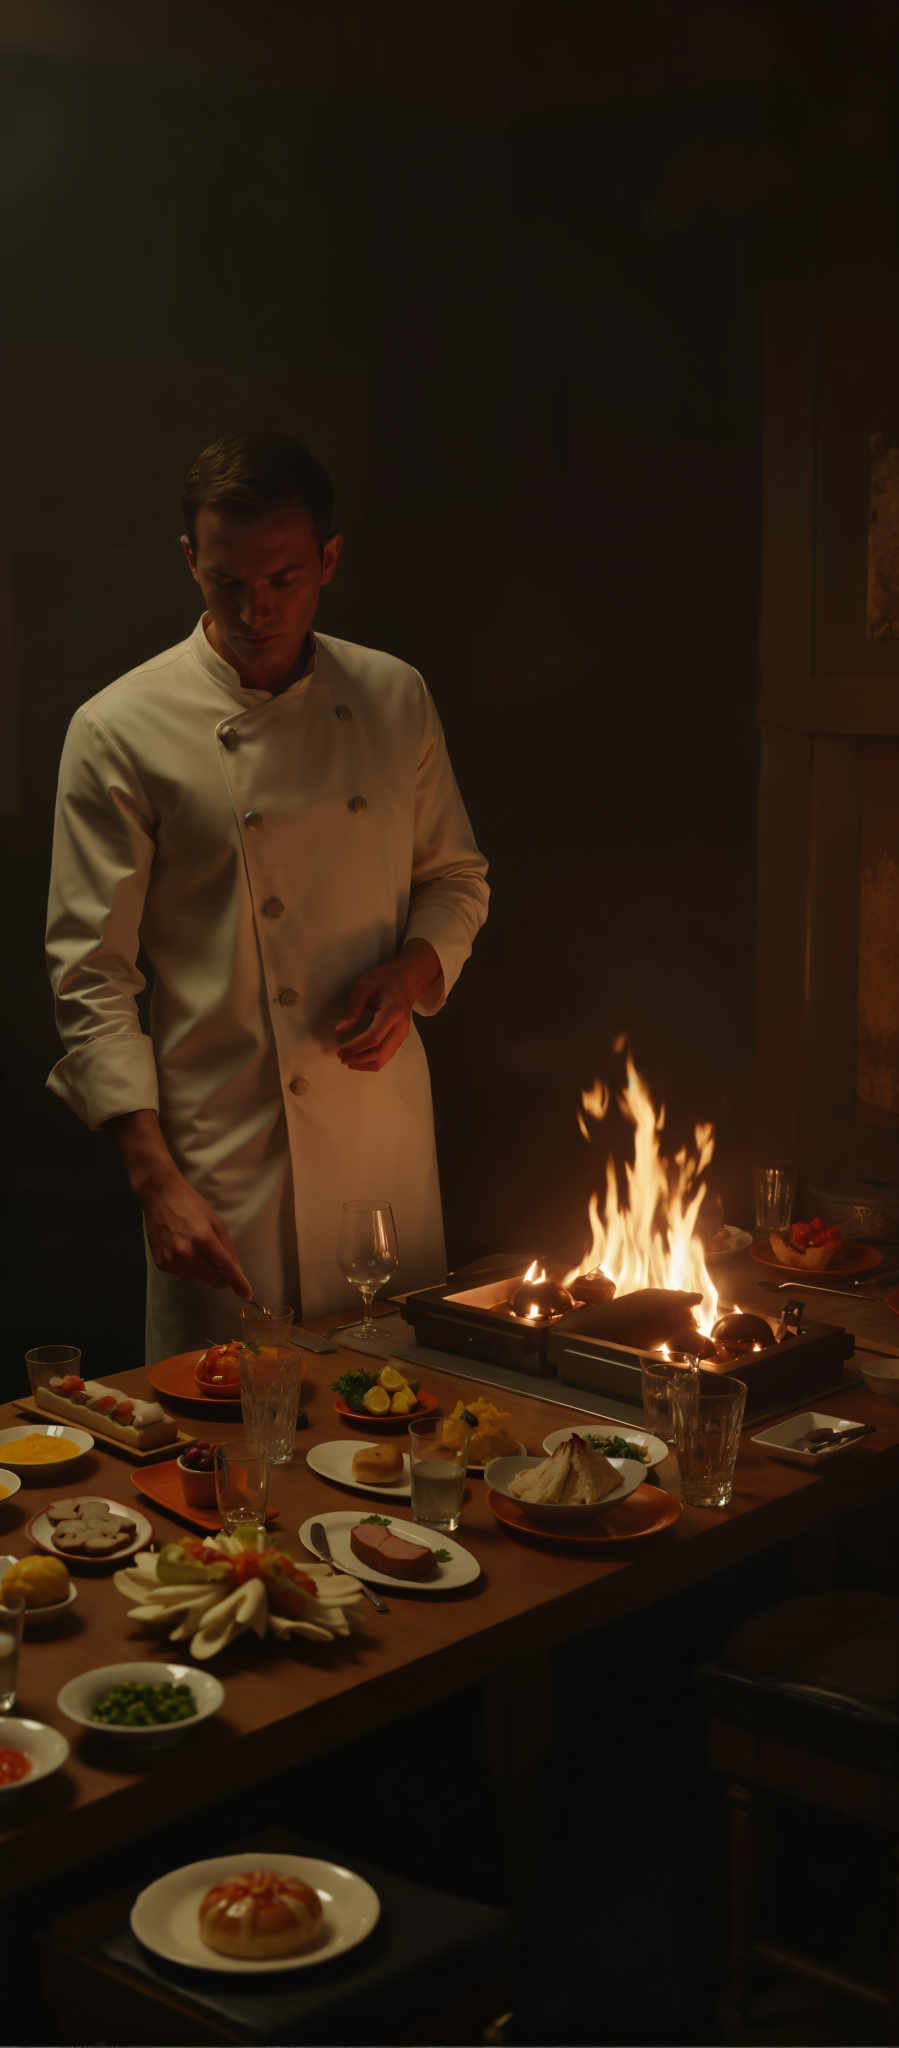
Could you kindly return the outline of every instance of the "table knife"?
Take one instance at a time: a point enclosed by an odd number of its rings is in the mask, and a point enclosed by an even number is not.
[[[356,1576],[347,1568],[334,1561],[328,1536],[321,1522],[315,1522],[311,1525],[309,1534],[311,1544],[322,1559],[328,1563],[332,1570],[345,1573],[350,1576]],[[359,1583],[366,1598],[378,1613],[385,1614],[389,1612],[386,1602],[361,1578]]]

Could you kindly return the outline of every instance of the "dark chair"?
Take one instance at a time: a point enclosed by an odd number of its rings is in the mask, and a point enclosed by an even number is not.
[[[709,1757],[712,1770],[728,1779],[730,1810],[730,1939],[725,2016],[729,2028],[740,2029],[759,1964],[862,2005],[895,2031],[899,2021],[899,1784],[899,1600],[871,1591],[833,1591],[788,1600],[751,1618],[735,1631],[718,1659],[700,1672],[711,1711]],[[827,1958],[759,1932],[759,1909],[772,1872],[765,1853],[773,1831],[779,1858],[797,1850],[803,1825],[819,1826],[824,1815],[830,1830],[858,1824],[888,1847],[891,1875],[891,1934],[885,1938],[881,1973],[860,1974],[843,1967],[838,1942]],[[794,1873],[795,1898],[802,1897],[802,1862]]]

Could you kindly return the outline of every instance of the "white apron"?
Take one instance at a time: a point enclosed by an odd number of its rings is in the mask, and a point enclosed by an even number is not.
[[[307,1318],[357,1301],[335,1266],[340,1202],[356,1198],[388,1199],[394,1206],[400,1252],[397,1288],[437,1283],[446,1268],[427,1061],[417,1026],[381,1073],[357,1073],[339,1063],[333,1029],[356,976],[395,955],[407,937],[428,938],[440,958],[447,995],[487,912],[486,863],[475,846],[432,700],[418,672],[390,656],[317,634],[312,671],[279,696],[248,690],[210,646],[200,621],[191,638],[110,685],[74,714],[61,760],[48,919],[48,955],[65,1053],[47,1083],[93,1128],[130,1109],[157,1108],[167,1142],[184,1174],[224,1220],[259,1300],[293,1302]],[[162,1274],[148,1263],[147,1362],[237,1331],[239,1306],[234,1295]],[[144,984],[135,964],[139,939],[153,972],[149,1037],[141,1029],[134,998]]]

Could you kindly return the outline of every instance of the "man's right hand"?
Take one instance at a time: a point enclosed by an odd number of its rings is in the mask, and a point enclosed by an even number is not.
[[[131,1186],[143,1209],[149,1245],[155,1263],[160,1271],[199,1281],[219,1289],[230,1288],[243,1299],[251,1299],[253,1291],[226,1228],[211,1206],[193,1189],[178,1168],[166,1144],[155,1111],[140,1110],[110,1120],[107,1125],[118,1144]]]

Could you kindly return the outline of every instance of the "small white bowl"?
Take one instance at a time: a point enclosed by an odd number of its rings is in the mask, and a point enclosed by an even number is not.
[[[873,1394],[899,1405],[899,1358],[891,1358],[856,1353],[854,1361],[858,1366],[867,1387]]]
[[[0,1802],[25,1791],[38,1780],[55,1772],[66,1760],[70,1752],[70,1744],[60,1732],[32,1719],[4,1714],[0,1723],[0,1742],[7,1747],[20,1750],[29,1757],[32,1767],[28,1776],[10,1785],[0,1786]]]
[[[169,1745],[187,1734],[220,1709],[224,1699],[224,1687],[212,1674],[179,1664],[147,1661],[120,1663],[82,1673],[64,1685],[57,1696],[57,1704],[61,1711],[83,1728],[112,1739],[133,1741],[148,1747]],[[116,1686],[127,1683],[158,1684],[166,1682],[189,1685],[196,1703],[196,1714],[181,1721],[146,1727],[94,1721],[91,1717],[93,1702]]]
[[[543,1504],[522,1500],[510,1492],[510,1482],[519,1474],[545,1464],[547,1459],[536,1456],[507,1456],[490,1461],[485,1470],[485,1483],[490,1488],[516,1503],[528,1513],[557,1527],[564,1525],[572,1527],[601,1515],[621,1502],[646,1479],[646,1467],[638,1460],[613,1458],[609,1460],[619,1474],[619,1486],[599,1502],[585,1505]]]
[[[31,1477],[45,1479],[49,1474],[54,1476],[68,1470],[94,1446],[94,1439],[88,1432],[76,1426],[63,1422],[46,1425],[26,1421],[16,1426],[0,1430],[0,1455],[26,1480]],[[71,1457],[49,1459],[45,1462],[29,1461],[17,1464],[14,1452],[14,1443],[24,1437],[41,1436],[53,1441],[63,1439],[77,1446]]]
[[[0,1508],[20,1490],[22,1482],[18,1474],[4,1467],[0,1467],[0,1485],[4,1490],[0,1500]]]

